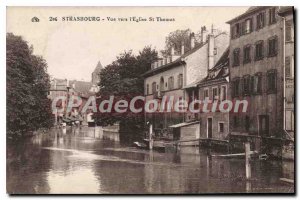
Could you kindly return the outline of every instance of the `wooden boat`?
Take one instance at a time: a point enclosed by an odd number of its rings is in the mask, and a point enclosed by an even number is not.
[[[160,150],[165,150],[166,145],[166,141],[162,140],[154,140],[153,143],[153,149]],[[147,147],[147,149],[149,149],[149,145],[150,141],[149,139],[145,139],[143,140]]]

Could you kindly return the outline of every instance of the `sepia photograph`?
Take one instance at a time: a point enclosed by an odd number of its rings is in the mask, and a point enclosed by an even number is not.
[[[295,195],[295,100],[295,8],[291,6],[237,6],[233,7],[169,6],[127,7],[89,6],[6,6],[6,194],[11,195],[57,194],[162,195],[270,194]]]

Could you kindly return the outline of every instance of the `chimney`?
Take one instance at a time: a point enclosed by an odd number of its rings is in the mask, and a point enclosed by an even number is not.
[[[58,80],[54,79],[54,88],[56,91],[57,87],[57,81]]]
[[[184,51],[184,41],[182,41],[181,44],[181,54],[182,56],[185,52]]]
[[[195,37],[193,31],[190,35],[190,44],[192,50],[195,46]]]
[[[215,44],[215,40],[214,33],[213,35],[212,33],[208,35],[208,70],[214,67],[214,52]]]
[[[206,28],[206,26],[202,26],[204,27],[201,27],[201,42],[202,44],[206,42],[207,38],[207,33],[208,35]]]

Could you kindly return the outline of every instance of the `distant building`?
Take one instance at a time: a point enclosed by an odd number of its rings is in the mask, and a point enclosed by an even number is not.
[[[56,122],[60,120],[63,116],[76,116],[80,114],[82,108],[90,95],[94,94],[90,92],[90,89],[92,85],[92,83],[83,81],[70,80],[64,79],[60,79],[54,78],[51,82],[50,92],[48,97],[53,101],[56,97],[63,96],[66,98],[64,100],[60,100],[58,101],[56,106],[58,110],[61,110],[61,112],[56,112],[52,113],[56,116]],[[72,96],[76,97],[80,97],[82,101],[82,104],[77,107],[73,107],[70,113],[66,113],[66,109],[67,101],[69,101]],[[83,114],[83,118],[86,119],[85,114]]]
[[[208,112],[206,113],[202,111],[198,116],[200,123],[200,128],[201,138],[205,138],[223,140],[228,140],[229,130],[229,112],[220,112],[219,107],[220,103],[228,99],[229,75],[229,47],[221,57],[213,68],[208,71],[208,75],[196,85],[199,87],[199,98],[202,102],[207,98],[212,101],[209,105],[209,110],[211,110],[213,102],[217,103],[217,108],[215,112]]]
[[[92,73],[92,81],[91,81],[92,83],[91,92],[98,92],[99,90],[99,85],[98,87],[100,80],[100,73],[103,68],[103,67],[100,62],[101,61],[99,61],[96,67]]]

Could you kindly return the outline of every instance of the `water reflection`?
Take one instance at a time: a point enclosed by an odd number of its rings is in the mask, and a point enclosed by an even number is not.
[[[279,181],[280,177],[293,178],[293,162],[263,161],[251,161],[253,181],[249,182],[245,181],[244,159],[223,159],[210,156],[211,153],[206,150],[193,147],[182,147],[179,152],[160,153],[153,151],[142,150],[120,145],[118,134],[104,132],[101,127],[92,128],[86,127],[69,128],[65,129],[54,129],[45,134],[41,134],[20,143],[7,145],[7,192],[12,193],[52,193],[56,194],[65,193],[127,193],[131,194],[150,193],[154,194],[161,193],[212,193],[253,192],[293,192],[293,187]]]

